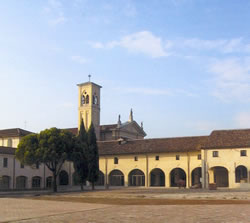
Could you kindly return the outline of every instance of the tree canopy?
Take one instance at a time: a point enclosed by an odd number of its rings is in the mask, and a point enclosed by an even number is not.
[[[53,175],[53,187],[55,193],[57,190],[57,185],[56,180],[59,173],[63,164],[66,160],[70,159],[70,155],[74,149],[76,144],[75,138],[71,132],[65,130],[61,130],[56,128],[51,128],[40,132],[39,134],[33,134],[23,137],[20,142],[16,151],[16,156],[23,164],[32,165],[38,163],[42,163],[46,165],[48,169],[52,171]]]
[[[99,172],[99,157],[97,143],[96,137],[95,130],[93,123],[92,122],[88,131],[87,138],[88,149],[87,153],[88,163],[88,180],[92,185],[92,189],[94,189],[94,183],[98,180]]]
[[[83,185],[86,180],[88,176],[88,162],[87,157],[86,155],[88,146],[87,145],[87,133],[84,126],[83,119],[81,122],[79,133],[77,137],[76,144],[75,148],[72,154],[72,159],[74,166],[74,168],[78,177],[81,188],[83,191]]]

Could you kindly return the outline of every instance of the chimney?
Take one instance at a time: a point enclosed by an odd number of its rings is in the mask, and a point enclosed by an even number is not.
[[[133,112],[131,107],[130,115],[129,116],[129,120],[127,121],[132,122],[133,122]]]
[[[121,124],[122,124],[121,121],[121,116],[119,114],[118,119],[117,127],[120,128]]]

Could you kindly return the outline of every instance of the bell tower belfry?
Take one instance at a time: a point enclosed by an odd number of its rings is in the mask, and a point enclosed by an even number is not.
[[[78,87],[78,129],[79,131],[81,120],[83,119],[86,130],[90,127],[91,122],[93,122],[95,128],[97,140],[99,140],[100,136],[100,91],[102,87],[90,81],[88,82],[82,83],[77,85]]]

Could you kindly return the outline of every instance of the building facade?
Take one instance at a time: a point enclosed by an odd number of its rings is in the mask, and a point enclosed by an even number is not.
[[[192,188],[207,187],[215,185],[218,187],[239,188],[250,188],[250,129],[222,130],[216,130],[207,136],[199,136],[166,138],[144,139],[146,135],[143,129],[143,124],[139,125],[133,118],[133,111],[131,110],[127,122],[122,123],[119,115],[116,124],[104,125],[100,125],[101,86],[91,82],[87,82],[78,85],[78,128],[66,129],[77,135],[81,120],[85,121],[84,122],[87,129],[93,121],[98,139],[100,173],[98,181],[96,185],[109,187],[124,186],[157,187],[176,188],[181,187]],[[44,165],[36,166],[23,166],[14,156],[15,150],[21,138],[31,132],[20,129],[9,129],[5,130],[0,130],[0,190],[17,189],[42,189],[51,187],[52,183],[52,174]],[[78,185],[72,162],[66,162],[63,166],[58,178],[58,184],[63,187]]]

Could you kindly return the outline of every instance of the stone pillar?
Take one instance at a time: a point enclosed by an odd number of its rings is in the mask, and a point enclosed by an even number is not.
[[[215,183],[214,180],[214,169],[209,169],[211,170],[208,170],[209,177],[209,181],[208,184],[211,183]]]
[[[235,169],[232,167],[228,169],[228,185],[229,183],[228,187],[230,188],[233,188],[235,183]]]
[[[203,189],[207,188],[207,183],[208,185],[207,178],[206,164],[205,160],[202,160],[202,180],[201,184],[202,182],[202,187]]]
[[[108,171],[108,159],[109,158],[105,157],[105,175],[104,173],[105,177],[104,181],[105,189],[108,189],[109,188],[109,184]]]
[[[128,179],[128,174],[126,173],[124,173],[124,186],[127,187],[128,187],[128,182],[129,184]]]
[[[148,160],[148,156],[146,153],[146,166],[145,181],[145,186],[148,187],[150,186],[150,181],[149,183],[150,175],[149,177],[150,172],[149,174]]]
[[[169,188],[170,186],[170,178],[169,171],[167,171],[169,172],[165,171],[165,187]]]

